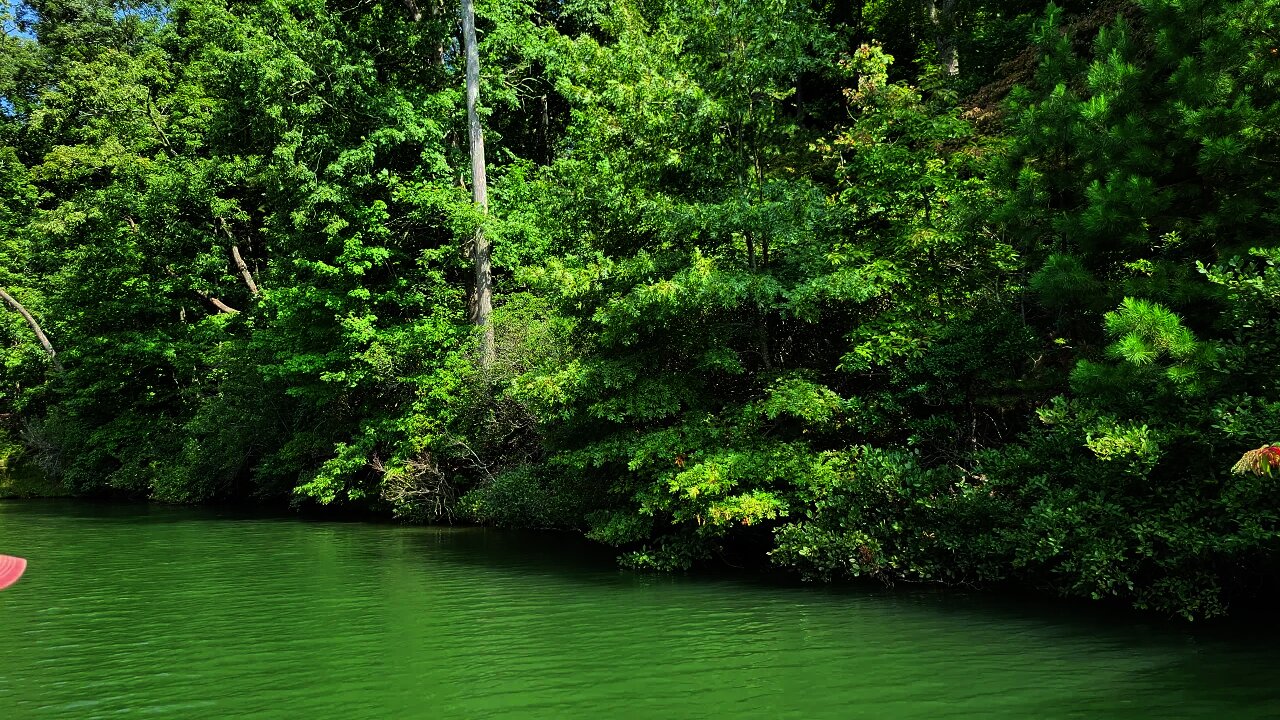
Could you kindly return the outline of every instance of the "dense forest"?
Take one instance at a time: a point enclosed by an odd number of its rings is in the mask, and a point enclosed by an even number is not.
[[[0,462],[78,495],[178,502],[261,502],[443,522],[574,529],[616,548],[627,567],[770,566],[808,578],[1030,587],[1194,618],[1216,616],[1275,589],[1280,568],[1280,449],[1280,297],[1280,0],[922,0],[476,0],[174,0],[164,4],[91,0],[31,0],[6,7],[0,75]],[[468,93],[468,59],[480,72]]]

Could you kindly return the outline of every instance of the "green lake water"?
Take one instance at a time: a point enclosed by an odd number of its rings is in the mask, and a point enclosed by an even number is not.
[[[1015,602],[977,593],[875,592],[775,585],[738,579],[639,575],[618,570],[607,553],[559,535],[256,518],[234,512],[41,501],[0,501],[0,552],[30,558],[28,576],[0,595],[0,717],[4,720],[118,718],[865,718],[869,719],[1206,718],[1221,720],[1280,717],[1280,662],[1271,631],[1201,630],[1048,602]]]

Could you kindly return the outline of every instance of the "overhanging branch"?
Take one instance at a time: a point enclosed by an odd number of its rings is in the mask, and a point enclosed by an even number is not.
[[[25,307],[4,289],[0,288],[0,297],[24,318],[32,330],[41,346],[49,357],[53,365],[59,372],[63,370],[55,349],[35,318]]]

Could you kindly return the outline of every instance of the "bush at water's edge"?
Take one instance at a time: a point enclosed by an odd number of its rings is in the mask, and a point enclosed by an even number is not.
[[[12,498],[65,497],[71,494],[62,484],[50,478],[37,467],[25,460],[21,447],[15,444],[9,445],[4,443],[5,438],[0,435],[0,499]]]

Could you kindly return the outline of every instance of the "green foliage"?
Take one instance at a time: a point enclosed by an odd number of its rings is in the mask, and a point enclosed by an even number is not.
[[[59,371],[18,312],[0,312],[0,452],[77,493],[188,502],[242,500],[337,507],[404,518],[576,529],[617,549],[627,567],[670,570],[711,562],[771,564],[809,577],[980,584],[1007,581],[1193,617],[1211,616],[1264,591],[1280,538],[1269,445],[1280,422],[1280,72],[1277,0],[1141,0],[1112,6],[961,2],[909,6],[884,2],[480,2],[478,16],[491,212],[472,206],[456,21],[450,3],[174,0],[157,7],[102,0],[36,0],[18,9],[23,35],[0,40],[0,286],[33,314],[58,349]],[[494,243],[496,360],[480,363],[465,310],[472,277],[467,246],[479,226]]]
[[[505,527],[576,529],[581,526],[583,517],[590,511],[593,493],[590,487],[576,487],[565,481],[565,476],[557,472],[554,467],[536,466],[523,466],[500,474],[472,489],[459,500],[459,508],[465,518],[482,523]]]
[[[774,562],[799,569],[807,578],[828,579],[839,576],[867,576],[889,581],[901,580],[951,583],[978,582],[1002,577],[1002,553],[1007,552],[990,538],[993,523],[1008,522],[1006,501],[992,494],[983,478],[968,476],[954,468],[923,468],[918,454],[863,446],[824,456],[820,469],[804,479],[800,492],[806,509],[803,516],[776,529],[776,548],[770,553]]]

